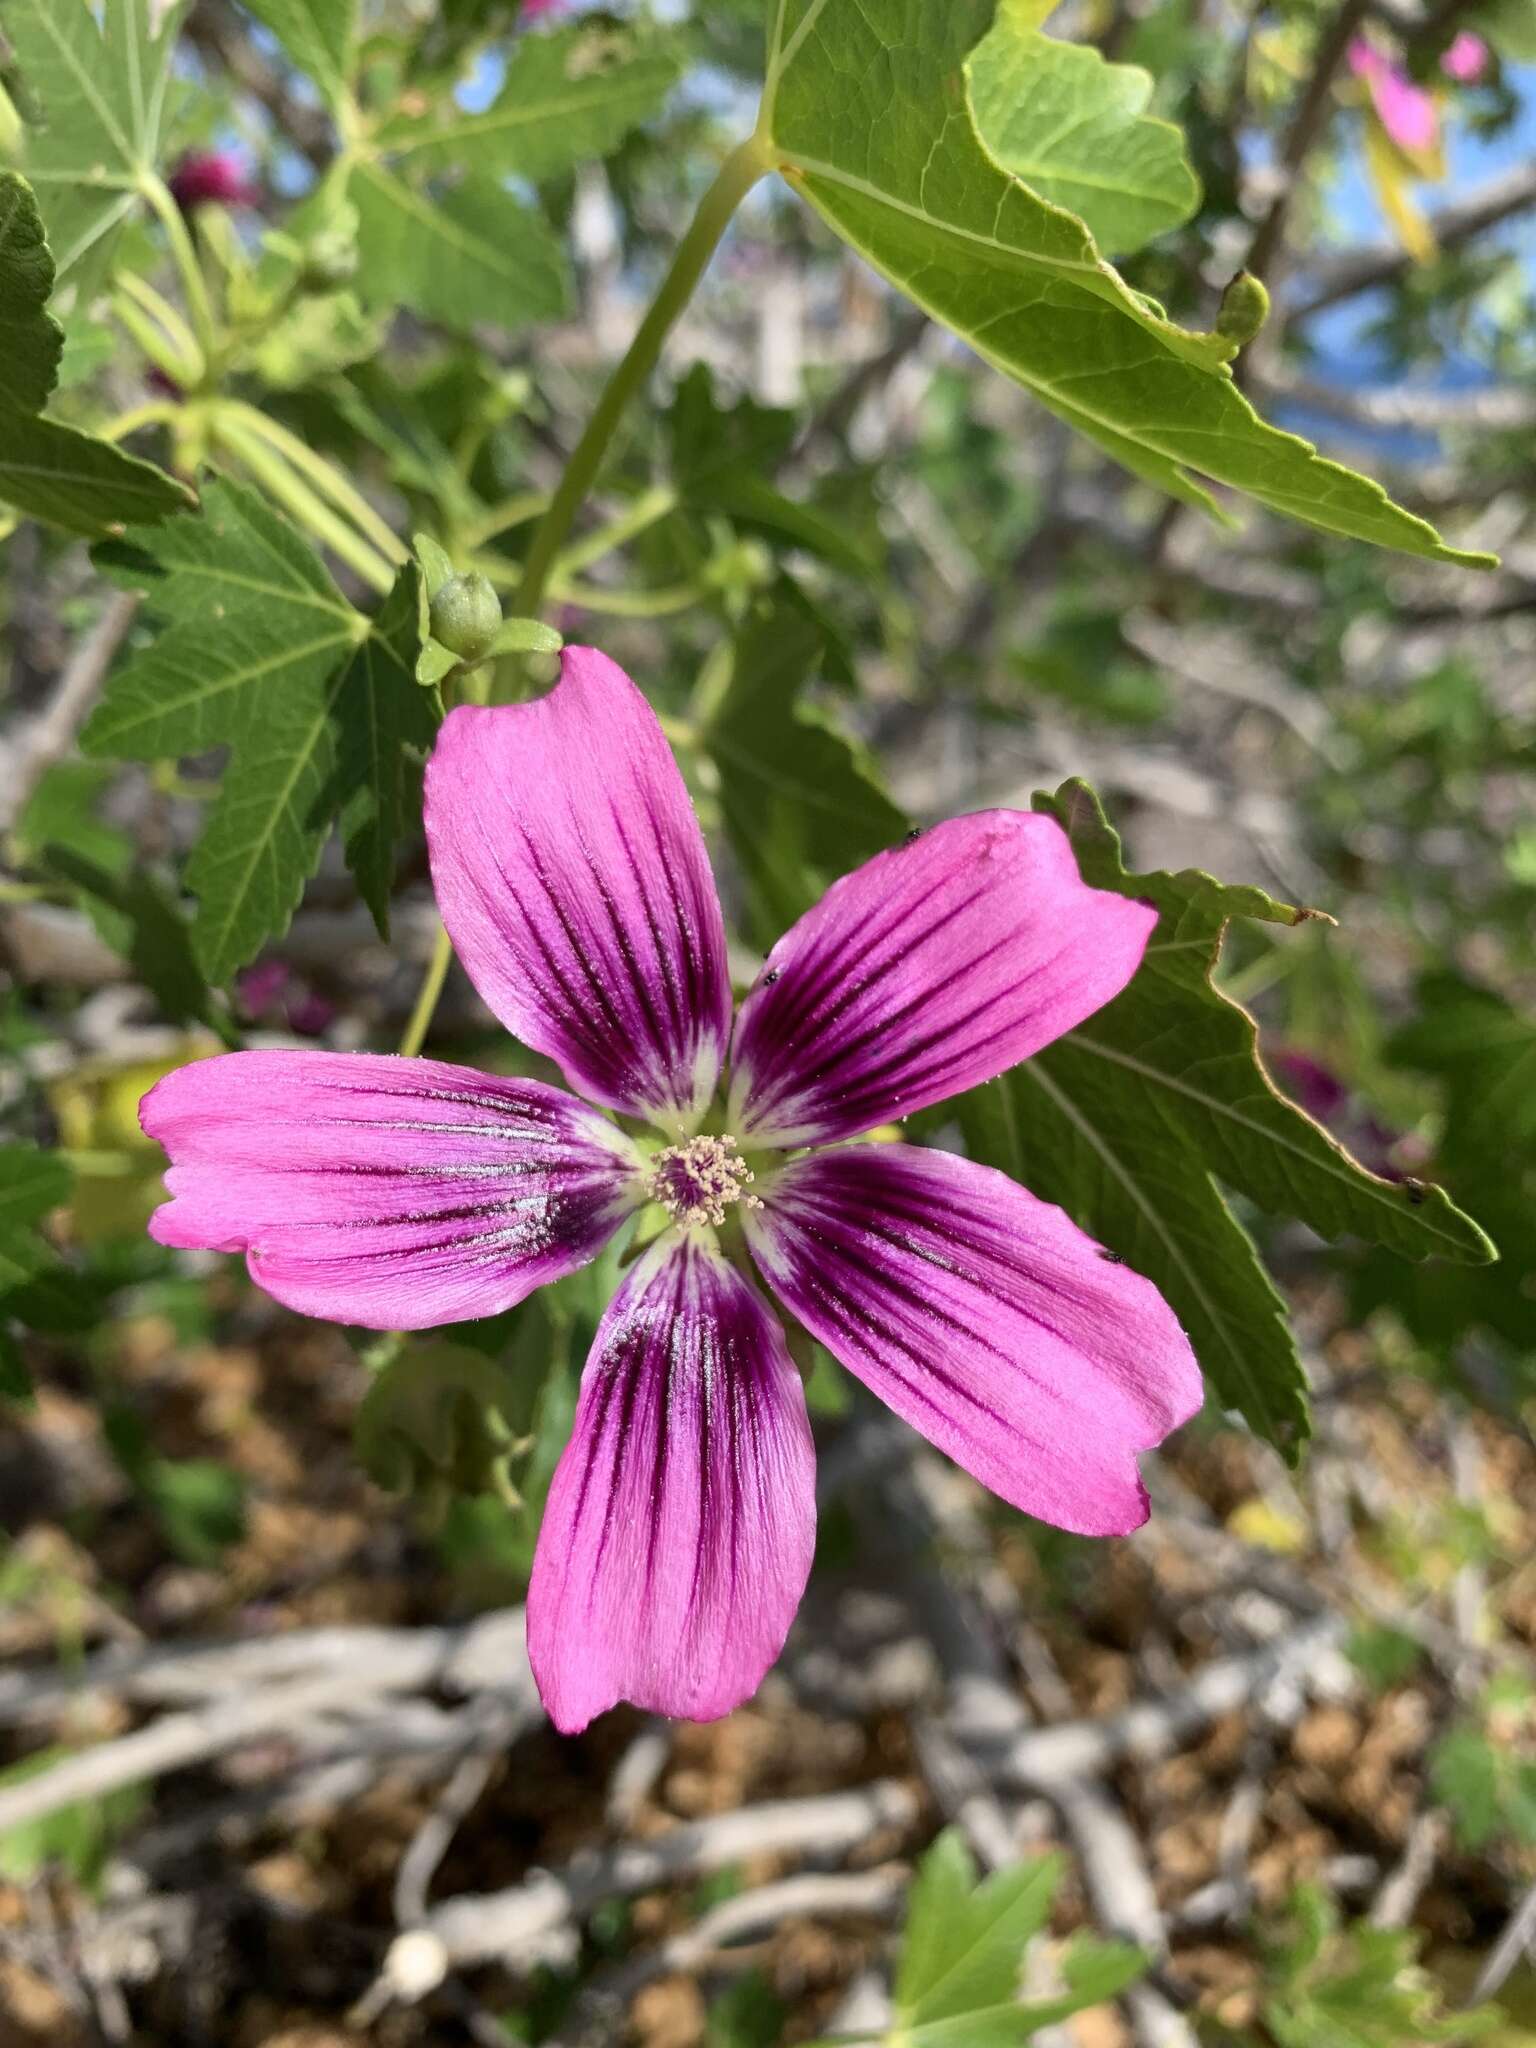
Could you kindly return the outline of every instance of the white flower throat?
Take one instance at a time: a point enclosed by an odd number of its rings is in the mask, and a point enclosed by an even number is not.
[[[749,1208],[762,1208],[761,1198],[747,1191],[755,1177],[731,1136],[697,1136],[657,1153],[648,1178],[648,1193],[678,1223],[695,1226],[724,1224],[727,1209],[738,1202]]]

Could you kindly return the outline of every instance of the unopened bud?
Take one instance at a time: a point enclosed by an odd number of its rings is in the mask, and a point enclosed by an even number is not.
[[[1216,322],[1217,333],[1241,346],[1251,342],[1261,330],[1267,319],[1270,307],[1269,293],[1259,278],[1244,269],[1234,276],[1224,291]]]
[[[430,600],[430,627],[433,638],[463,661],[476,662],[487,654],[502,624],[501,606],[493,586],[483,574],[472,572],[450,578]]]

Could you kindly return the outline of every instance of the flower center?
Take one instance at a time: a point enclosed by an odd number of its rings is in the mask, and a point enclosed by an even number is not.
[[[649,1195],[677,1222],[690,1225],[721,1225],[728,1207],[741,1201],[749,1208],[761,1208],[761,1199],[746,1191],[755,1176],[739,1153],[736,1140],[729,1136],[697,1136],[661,1151],[654,1158],[648,1182]]]

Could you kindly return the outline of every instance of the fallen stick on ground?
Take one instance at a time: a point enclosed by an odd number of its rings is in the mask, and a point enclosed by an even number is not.
[[[995,1759],[998,1782],[1050,1796],[1051,1785],[1063,1778],[1090,1779],[1122,1760],[1149,1762],[1167,1757],[1220,1716],[1244,1705],[1278,1675],[1300,1676],[1334,1652],[1348,1631],[1343,1616],[1323,1615],[1306,1619],[1282,1638],[1244,1654],[1214,1660],[1197,1671],[1182,1690],[1163,1699],[1143,1700],[1101,1720],[1085,1719],[1028,1731]]]
[[[862,1845],[878,1830],[908,1828],[917,1815],[918,1800],[907,1786],[887,1779],[847,1793],[763,1803],[681,1827],[650,1842],[584,1853],[557,1870],[535,1870],[521,1884],[496,1893],[461,1895],[434,1906],[420,1926],[398,1937],[386,1955],[381,1981],[395,1999],[409,2003],[433,1991],[451,1969],[496,1959],[517,1967],[533,1964],[572,1923],[582,1921],[604,1900],[644,1892],[757,1856],[839,1857]]]
[[[624,2011],[635,1994],[656,1977],[674,1972],[707,1972],[732,1944],[769,1935],[789,1919],[804,1918],[818,1925],[837,1919],[895,1920],[902,1906],[910,1873],[900,1864],[858,1873],[802,1874],[760,1887],[720,1903],[688,1928],[628,1960],[584,1991],[570,2020],[550,2041],[547,2048],[601,2048],[621,2037]]]
[[[464,1624],[435,1627],[323,1627],[218,1643],[176,1643],[150,1648],[113,1648],[88,1659],[83,1666],[0,1674],[0,1722],[13,1722],[72,1706],[92,1692],[110,1693],[143,1705],[201,1701],[277,1681],[344,1671],[352,1678],[358,1697],[434,1686],[453,1692],[502,1691],[519,1693],[532,1687],[526,1656],[523,1609],[519,1606],[490,1612]]]

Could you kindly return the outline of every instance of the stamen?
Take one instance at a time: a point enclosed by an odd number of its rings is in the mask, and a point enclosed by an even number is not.
[[[756,1177],[739,1154],[737,1142],[732,1136],[698,1136],[657,1153],[649,1178],[649,1193],[679,1224],[720,1226],[724,1222],[727,1208],[739,1202],[751,1210],[763,1207],[760,1197],[746,1191]]]

